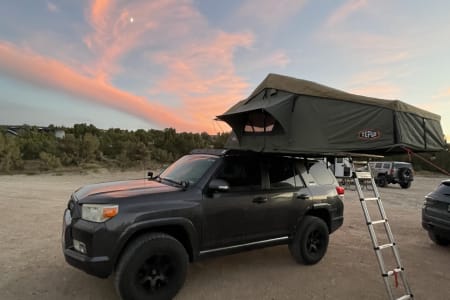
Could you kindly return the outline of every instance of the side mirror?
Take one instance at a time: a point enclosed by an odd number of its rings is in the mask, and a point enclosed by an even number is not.
[[[152,171],[148,171],[147,175],[148,179],[153,179],[153,177],[154,173]]]
[[[213,179],[209,184],[209,189],[213,191],[217,191],[224,192],[229,191],[230,187],[228,182],[222,179]]]

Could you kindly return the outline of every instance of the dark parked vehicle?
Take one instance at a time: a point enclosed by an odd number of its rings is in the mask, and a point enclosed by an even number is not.
[[[422,225],[424,229],[428,231],[430,239],[439,245],[446,246],[450,244],[450,179],[441,182],[441,184],[432,192],[427,195],[422,209]]]
[[[100,277],[107,277],[114,273],[116,288],[122,299],[171,299],[184,284],[188,262],[210,255],[230,253],[249,249],[283,244],[287,244],[295,260],[300,263],[314,264],[320,261],[327,251],[329,235],[343,224],[343,189],[338,184],[334,176],[322,161],[306,159],[292,156],[221,150],[198,150],[181,158],[157,176],[144,179],[95,184],[82,187],[73,193],[64,214],[62,243],[65,258],[68,263],[90,274]]]

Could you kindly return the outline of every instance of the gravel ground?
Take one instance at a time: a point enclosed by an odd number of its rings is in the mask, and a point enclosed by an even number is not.
[[[319,264],[312,266],[297,265],[291,257],[286,246],[280,246],[203,260],[190,265],[187,281],[175,299],[269,299],[388,299],[357,196],[354,191],[347,191],[345,202],[345,221],[343,226],[331,236],[327,254]],[[62,215],[70,194],[78,187],[88,183],[119,179],[143,177],[144,173],[130,172],[118,173],[101,172],[86,175],[68,174],[59,176],[48,174],[36,176],[19,175],[9,176],[0,176],[0,188],[2,192],[0,198],[0,299],[117,299],[111,279],[99,279],[86,274],[66,264],[62,255],[60,240]],[[421,226],[421,208],[424,195],[435,188],[443,177],[417,176],[410,189],[404,190],[398,186],[391,185],[380,190],[390,224],[396,238],[409,283],[416,299],[450,299],[450,247],[440,247],[432,243]]]

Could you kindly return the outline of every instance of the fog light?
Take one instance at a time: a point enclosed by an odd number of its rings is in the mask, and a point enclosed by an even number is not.
[[[86,254],[87,253],[86,246],[84,243],[77,240],[73,240],[73,243],[75,250],[83,254]]]

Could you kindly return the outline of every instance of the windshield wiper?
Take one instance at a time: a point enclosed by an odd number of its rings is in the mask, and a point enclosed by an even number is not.
[[[157,177],[162,181],[166,181],[173,184],[177,185],[185,189],[189,186],[189,182],[187,181],[179,181],[172,179],[164,177]]]

